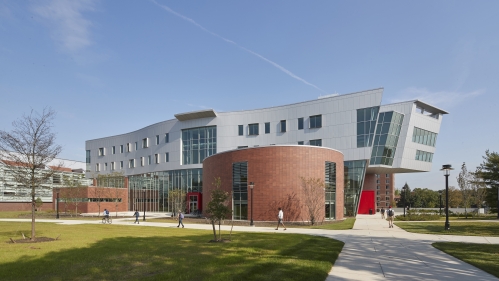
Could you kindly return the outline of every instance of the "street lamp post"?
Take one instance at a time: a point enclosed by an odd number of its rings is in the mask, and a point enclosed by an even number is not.
[[[408,187],[407,189],[407,182],[402,189],[404,192],[404,198],[403,207],[404,213],[404,217],[406,217],[406,203],[407,191]]]
[[[441,215],[442,211],[442,192],[444,191],[440,190],[439,193],[439,197],[440,195],[439,200],[439,214],[441,217],[442,213]]]
[[[145,200],[146,192],[147,191],[143,190],[143,206],[144,210],[143,217],[143,221],[146,221],[145,217],[146,209],[146,202]]]
[[[59,216],[59,192],[57,192],[56,207],[57,214],[56,217],[57,219],[61,218]]]
[[[251,217],[250,226],[254,226],[253,215],[253,194],[254,182],[250,182],[249,186],[251,191]]]
[[[444,175],[446,179],[446,204],[445,208],[446,218],[444,229],[447,230],[451,229],[450,228],[449,217],[449,204],[448,200],[449,196],[448,189],[448,178],[450,174],[450,171],[453,170],[453,169],[450,164],[445,164],[447,165],[443,165],[441,171],[444,171]]]

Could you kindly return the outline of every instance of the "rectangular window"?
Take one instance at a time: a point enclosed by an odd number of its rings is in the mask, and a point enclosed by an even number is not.
[[[148,155],[148,165],[151,165],[151,155]]]
[[[375,174],[376,178],[379,178],[381,176],[379,174]]]
[[[375,181],[378,183],[380,183],[380,180]]]
[[[165,136],[165,143],[169,143],[169,133],[166,133]]]
[[[389,189],[389,186],[387,185],[386,184],[385,189]]]
[[[385,177],[388,178],[389,178],[389,174],[385,174]]]
[[[131,152],[131,143],[127,143],[127,152]]]
[[[298,130],[302,130],[304,127],[304,118],[298,118]]]
[[[379,195],[379,191],[377,191],[377,195]]]
[[[169,153],[167,153],[169,152],[165,153],[165,162],[169,162]]]
[[[217,153],[216,152],[217,138],[216,134],[217,126],[209,126],[207,127],[202,127],[187,129],[182,130],[182,151],[181,160],[183,165],[192,164],[200,164],[205,158]]]
[[[124,145],[120,145],[120,153],[123,153],[124,151]]]
[[[157,164],[161,162],[159,162],[160,160],[159,154],[155,154],[155,163]]]
[[[148,138],[144,138],[142,141],[142,148],[148,148]]]
[[[380,186],[377,186],[378,191],[380,188]]]
[[[390,182],[390,180],[388,179],[386,179],[386,183],[389,184]]]
[[[159,145],[160,141],[160,136],[158,135],[156,135],[156,145]]]
[[[116,154],[116,147],[114,146],[112,146],[112,154]]]
[[[135,142],[135,151],[139,150],[138,149],[138,142]]]
[[[434,147],[435,147],[436,143],[436,139],[438,134],[422,129],[415,127],[414,126],[412,141],[413,139],[413,142]]]
[[[100,170],[100,164],[98,163],[96,163],[95,170],[97,172],[101,171]]]
[[[91,152],[90,150],[86,150],[86,163],[89,164],[91,163]]]
[[[286,132],[286,120],[281,120],[280,123],[280,131],[282,132]]]
[[[244,132],[243,125],[238,125],[238,135],[240,136],[244,135]]]
[[[298,145],[304,145],[304,141],[298,141]]]
[[[386,200],[390,200],[390,197],[386,197],[385,196]]]
[[[107,171],[108,165],[107,161],[104,165],[104,171]]]
[[[415,160],[423,161],[428,162],[432,162],[433,154],[433,153],[417,150]]]
[[[111,170],[114,171],[115,169],[115,162],[111,162],[110,165],[111,163]]]
[[[389,195],[389,191],[384,192],[387,194],[385,195]]]
[[[233,164],[232,179],[232,188],[233,204],[234,208],[233,211],[233,218],[239,220],[248,220],[248,162],[238,162]]]
[[[248,148],[248,146],[238,146],[237,148],[239,149],[244,148]]]
[[[120,169],[123,169],[124,165],[124,162],[122,161],[120,161]]]
[[[322,146],[322,140],[320,139],[316,139],[318,140],[310,140],[310,145],[313,146]]]
[[[257,123],[255,124],[249,124],[248,127],[248,135],[258,135],[259,133],[259,124]]]
[[[99,148],[98,151],[98,155],[100,156],[104,156],[105,154],[105,148]]]
[[[144,157],[140,157],[140,165],[143,166],[144,166]]]
[[[130,159],[129,162],[129,168],[134,168],[135,167],[135,163],[134,159]]]
[[[309,128],[321,128],[322,126],[322,115],[316,115],[314,116],[310,116],[310,121]]]
[[[265,125],[265,134],[269,134],[270,132],[270,122],[266,122]]]

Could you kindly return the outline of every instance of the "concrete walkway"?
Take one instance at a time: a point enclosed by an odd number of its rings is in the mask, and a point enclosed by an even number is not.
[[[438,241],[495,244],[499,244],[499,237],[460,236],[417,234],[407,232],[397,227],[388,228],[388,222],[380,219],[378,215],[358,215],[356,222],[352,230],[343,230],[339,231],[312,229],[289,228],[285,231],[279,229],[279,232],[324,236],[345,242],[345,246],[329,274],[327,281],[338,280],[449,280],[457,281],[462,280],[480,281],[485,280],[499,280],[499,279],[485,272],[433,248],[431,244]],[[142,216],[139,225],[133,224],[134,218],[113,219],[113,224],[126,225],[133,227],[151,226],[169,228],[176,228],[177,223],[159,223],[148,221],[142,222]],[[86,224],[101,224],[100,218],[95,220],[69,220],[37,219],[37,222],[53,222],[65,225]],[[272,227],[262,227],[234,226],[233,232],[262,232],[273,233],[278,232]],[[190,224],[187,218],[184,222],[186,228],[192,229],[211,230],[211,224]],[[28,219],[0,219],[0,221],[31,221]],[[221,226],[224,231],[230,230],[230,226]],[[157,217],[156,213],[149,215]]]

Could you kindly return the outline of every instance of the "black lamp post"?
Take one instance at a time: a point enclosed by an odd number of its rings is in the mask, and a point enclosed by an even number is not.
[[[407,191],[408,187],[407,189],[407,182],[402,189],[404,192],[404,198],[403,207],[404,213],[404,217],[406,217],[406,203]]]
[[[143,204],[144,210],[143,217],[143,221],[146,221],[145,217],[146,209],[146,202],[145,200],[146,192],[147,191],[143,190]]]
[[[449,216],[449,207],[448,196],[449,198],[448,189],[448,178],[450,174],[450,171],[453,170],[453,169],[450,164],[445,164],[447,165],[443,165],[441,171],[444,171],[444,175],[446,179],[446,204],[445,208],[446,218],[444,230],[448,230],[450,229]]]
[[[442,207],[442,195],[443,191],[441,189],[439,192],[439,197],[440,195],[439,200],[439,214],[441,217],[442,209],[441,211]]]
[[[61,218],[59,216],[59,192],[57,192],[56,207],[57,214],[56,217],[57,219]]]
[[[254,182],[250,182],[249,186],[251,191],[251,217],[250,226],[254,226],[253,217],[253,194]]]

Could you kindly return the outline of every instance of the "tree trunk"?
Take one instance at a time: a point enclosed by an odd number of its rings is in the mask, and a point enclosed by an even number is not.
[[[219,241],[221,241],[221,220],[219,220],[219,225],[218,223],[219,229]]]
[[[214,237],[214,241],[217,241],[216,233],[215,222],[214,220],[211,220],[212,224]]]
[[[35,231],[35,201],[33,196],[32,201],[32,214],[31,231],[31,241],[35,241],[36,240]]]

